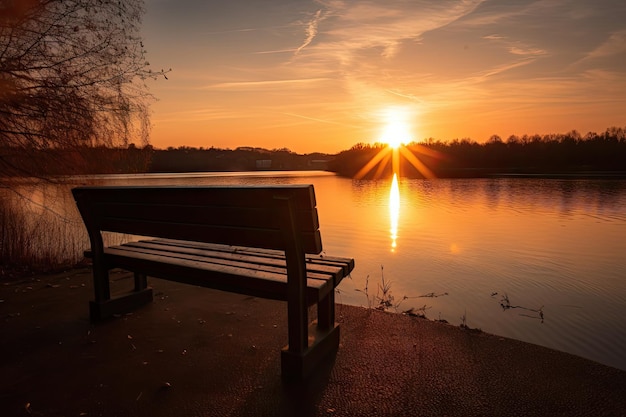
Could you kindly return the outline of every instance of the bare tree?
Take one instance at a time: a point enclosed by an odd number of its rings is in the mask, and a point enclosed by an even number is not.
[[[61,162],[53,159],[71,155],[73,165],[80,149],[89,146],[106,145],[126,146],[130,143],[148,144],[149,126],[148,104],[152,98],[147,89],[146,80],[165,76],[165,71],[152,72],[146,59],[146,52],[139,32],[144,9],[143,0],[0,0],[0,175],[45,174],[47,164]]]

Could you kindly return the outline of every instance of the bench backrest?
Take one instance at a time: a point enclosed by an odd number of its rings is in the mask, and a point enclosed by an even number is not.
[[[107,231],[146,236],[282,250],[294,243],[287,240],[297,239],[305,253],[321,253],[322,247],[313,185],[283,185],[277,186],[108,186],[74,188],[72,192],[91,238],[103,231]]]

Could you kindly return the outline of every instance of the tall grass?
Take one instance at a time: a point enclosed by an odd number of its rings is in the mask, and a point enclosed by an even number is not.
[[[88,244],[85,232],[81,233],[76,229],[82,226],[82,222],[75,218],[66,216],[49,209],[45,202],[41,204],[35,204],[23,195],[9,191],[0,195],[0,269],[4,275],[11,271],[37,271],[54,270],[61,266],[76,265],[82,258],[82,252]]]
[[[0,278],[18,276],[31,272],[46,272],[76,265],[84,260],[84,251],[90,247],[87,231],[77,209],[71,193],[72,184],[36,182],[16,185],[10,189],[0,187]],[[106,245],[114,245],[137,239],[137,236],[107,232],[102,234]]]

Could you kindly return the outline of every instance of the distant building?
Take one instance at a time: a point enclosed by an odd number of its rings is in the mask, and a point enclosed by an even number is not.
[[[308,161],[308,164],[309,168],[319,170],[327,170],[328,168],[328,160],[327,160],[315,159],[317,160],[312,160]]]
[[[267,169],[271,168],[272,164],[272,160],[267,159],[265,160],[256,160],[256,168],[259,169]]]

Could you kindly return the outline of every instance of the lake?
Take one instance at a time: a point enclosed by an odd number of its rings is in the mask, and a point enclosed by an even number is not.
[[[550,179],[445,179],[353,180],[322,172],[266,172],[262,173],[219,173],[118,175],[72,178],[72,184],[277,184],[313,183],[315,187],[324,248],[329,254],[355,257],[356,269],[339,287],[338,303],[376,307],[386,285],[384,297],[391,305],[388,310],[401,313],[409,310],[433,320],[445,320],[455,326],[462,324],[490,333],[533,343],[571,353],[626,370],[626,180]],[[25,223],[52,228],[37,244],[80,254],[89,243],[69,192],[70,186],[47,185],[43,188],[25,184],[20,191],[31,200],[32,219]],[[47,236],[74,235],[62,244],[46,242]],[[52,211],[62,215],[48,216]]]

